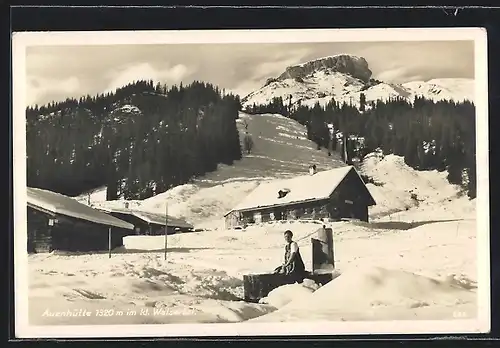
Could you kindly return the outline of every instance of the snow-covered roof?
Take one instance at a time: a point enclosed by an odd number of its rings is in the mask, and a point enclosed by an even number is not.
[[[345,166],[329,170],[317,172],[313,175],[309,174],[285,180],[276,180],[268,183],[264,183],[260,185],[253,191],[239,204],[234,209],[229,212],[268,207],[286,205],[300,202],[315,201],[329,198],[333,192],[351,170],[357,171],[353,166]],[[289,191],[284,197],[278,198],[278,191]]]
[[[112,213],[131,215],[136,217],[148,223],[150,223],[165,226],[165,215],[157,213],[140,211],[140,210],[121,208],[102,208],[102,210]],[[173,217],[169,215],[168,218],[168,226],[186,228],[193,228],[193,226],[187,222],[181,219]]]
[[[50,191],[37,188],[33,188],[27,187],[27,205],[35,209],[40,209],[54,213],[88,221],[103,225],[117,227],[131,230],[135,227],[127,222],[121,220],[103,212],[95,209],[83,204],[72,198],[61,194]]]

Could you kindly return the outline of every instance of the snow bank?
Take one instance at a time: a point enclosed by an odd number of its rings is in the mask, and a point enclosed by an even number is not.
[[[241,300],[243,294],[242,279],[233,277],[223,271],[197,265],[194,267],[182,262],[163,261],[163,253],[133,252],[115,255],[109,260],[105,254],[60,255],[56,254],[43,255],[39,254],[30,256],[30,322],[40,324],[118,324],[202,322],[230,322],[246,320],[275,310],[273,306],[247,303]],[[64,312],[78,308],[92,311],[90,318],[58,317],[43,315],[44,311],[55,312]],[[147,315],[135,314],[129,317],[113,315],[104,319],[96,316],[98,309],[125,313],[130,312],[147,313]],[[189,251],[176,250],[181,254]]]
[[[366,266],[362,268],[355,268],[347,270],[337,278],[309,295],[295,299],[275,312],[256,319],[256,321],[325,320],[376,320],[388,315],[390,310],[392,320],[420,317],[420,308],[433,307],[441,307],[435,316],[440,316],[447,312],[449,317],[453,317],[452,313],[465,308],[462,315],[471,318],[475,316],[474,306],[477,299],[476,293],[455,283],[440,281],[405,271]]]
[[[406,165],[403,157],[391,154],[386,156],[376,152],[365,156],[361,165],[361,173],[366,175],[374,180],[375,183],[366,184],[377,204],[376,206],[370,207],[370,215],[372,218],[400,211],[404,211],[411,207],[417,206],[423,204],[434,204],[457,197],[459,191],[458,187],[450,184],[447,180],[447,172],[438,172],[437,170],[427,171],[418,171]]]
[[[475,299],[475,294],[461,287],[436,280],[405,271],[366,266],[366,268],[356,268],[348,270],[336,279],[315,292],[311,299],[315,303],[321,303],[331,308],[339,307],[346,308],[357,308],[362,309],[366,307],[400,305],[411,308],[436,304],[446,304],[455,305],[461,299],[467,298],[471,301]]]
[[[280,308],[291,302],[299,301],[309,295],[321,286],[309,279],[305,279],[301,284],[297,283],[293,284],[289,284],[281,286],[273,290],[269,293],[267,297],[261,299],[258,303],[268,304],[276,308]]]

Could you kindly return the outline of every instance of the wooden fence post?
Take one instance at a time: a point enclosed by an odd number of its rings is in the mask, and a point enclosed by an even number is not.
[[[109,258],[111,258],[112,239],[111,228],[112,227],[109,227],[108,232],[108,246]]]

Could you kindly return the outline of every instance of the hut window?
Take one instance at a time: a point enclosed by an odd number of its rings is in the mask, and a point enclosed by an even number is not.
[[[261,222],[261,213],[259,212],[257,212],[253,214],[253,218],[254,222],[259,223]]]

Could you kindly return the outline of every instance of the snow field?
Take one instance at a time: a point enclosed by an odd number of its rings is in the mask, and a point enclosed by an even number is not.
[[[308,269],[311,269],[311,249],[309,240],[320,225],[311,223],[277,224],[265,226],[254,226],[244,231],[212,231],[189,233],[169,236],[167,262],[163,260],[163,237],[126,237],[126,250],[119,250],[108,259],[106,253],[90,255],[30,255],[30,296],[34,303],[69,302],[84,305],[97,302],[112,303],[115,308],[165,308],[171,311],[185,309],[197,314],[188,319],[185,315],[180,319],[196,323],[200,320],[233,321],[247,320],[293,304],[290,310],[294,315],[268,314],[258,320],[320,320],[375,320],[394,315],[394,319],[413,317],[425,319],[434,318],[452,318],[457,307],[473,316],[476,298],[475,290],[476,284],[475,222],[468,220],[424,224],[409,230],[387,229],[377,221],[372,222],[376,228],[346,222],[333,224],[336,270],[341,275],[320,289],[325,294],[330,284],[330,302],[315,306],[303,304],[304,308],[298,305],[304,301],[317,301],[307,294],[317,295],[314,284],[284,286],[274,290],[265,301],[269,305],[249,304],[241,302],[243,274],[269,272],[282,262],[283,252],[282,232],[286,227],[293,230]],[[377,276],[382,285],[370,279]],[[169,322],[178,320],[169,315]],[[435,288],[428,284],[443,284]],[[215,307],[227,314],[222,315]]]

